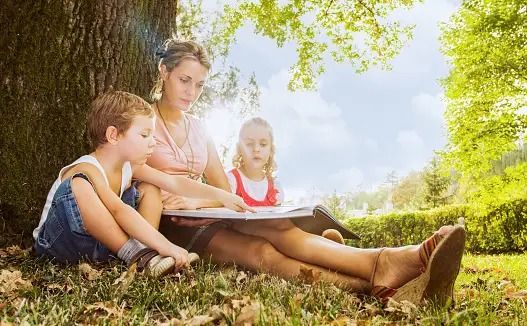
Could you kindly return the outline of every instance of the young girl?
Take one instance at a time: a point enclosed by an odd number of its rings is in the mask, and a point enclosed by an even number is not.
[[[283,190],[278,180],[273,174],[276,168],[276,164],[274,159],[275,151],[272,129],[269,123],[265,120],[259,117],[255,117],[244,122],[240,129],[239,136],[239,140],[236,147],[236,153],[233,159],[233,166],[236,167],[228,172],[227,176],[232,190],[239,196],[250,206],[273,206],[280,205],[284,200]]]
[[[229,171],[227,175],[232,191],[242,198],[250,206],[276,206],[282,204],[284,197],[283,189],[276,176],[273,175],[276,169],[274,137],[271,125],[265,119],[258,117],[254,117],[244,122],[240,129],[238,142],[236,148],[236,153],[233,159],[233,169]],[[344,244],[344,240],[340,232],[334,229],[326,229],[321,236],[339,243]]]
[[[197,227],[196,223],[163,217],[159,229],[168,239],[192,252],[203,253],[217,263],[231,263],[253,270],[266,272],[289,279],[301,276],[302,268],[308,268],[319,274],[320,278],[352,291],[367,292],[382,298],[405,299],[417,303],[438,296],[443,300],[452,295],[451,288],[457,275],[464,245],[464,230],[453,227],[444,227],[420,245],[395,248],[360,249],[338,244],[322,237],[304,232],[293,225],[289,220],[239,223],[217,222]],[[154,106],[157,116],[154,151],[147,164],[170,174],[186,175],[190,178],[205,176],[209,185],[230,191],[230,186],[213,143],[200,122],[187,113],[202,92],[210,67],[210,63],[203,47],[195,42],[170,39],[159,53],[159,79],[153,91],[155,98]],[[163,202],[165,208],[188,208],[216,206],[222,203],[205,198],[196,202],[189,202],[186,198],[166,193]],[[261,157],[253,155],[254,164],[263,168]],[[279,202],[279,194],[266,200]]]

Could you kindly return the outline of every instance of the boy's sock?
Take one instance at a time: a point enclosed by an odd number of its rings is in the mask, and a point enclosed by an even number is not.
[[[144,272],[156,278],[166,275],[174,270],[175,260],[171,257],[162,257],[154,249],[148,249],[145,245],[138,241],[131,238],[121,247],[117,253],[117,256],[121,259],[128,265],[133,261],[138,262],[139,266],[142,270],[144,267]]]
[[[137,240],[132,238],[130,238],[119,250],[116,255],[127,264],[130,264],[131,261],[134,256],[141,250],[145,248],[146,248],[146,246]]]

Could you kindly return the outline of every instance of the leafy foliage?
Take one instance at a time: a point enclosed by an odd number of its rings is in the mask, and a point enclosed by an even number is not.
[[[440,162],[438,158],[434,157],[427,167],[425,169],[423,174],[423,178],[425,183],[425,194],[424,198],[429,207],[435,208],[446,204],[449,198],[449,196],[446,192],[450,184],[450,178],[444,175],[445,174],[441,171]]]
[[[244,117],[253,114],[259,110],[260,106],[260,91],[254,73],[247,78],[241,75],[240,71],[237,67],[225,64],[224,57],[219,54],[220,48],[212,42],[214,33],[212,27],[208,18],[216,16],[219,14],[204,11],[201,0],[196,2],[192,1],[179,2],[178,11],[176,22],[177,27],[176,36],[183,39],[189,39],[196,40],[205,46],[210,57],[216,59],[213,63],[212,68],[212,72],[208,79],[203,92],[199,99],[192,107],[192,113],[199,116],[203,116],[213,107],[217,106],[228,108],[240,116]]]
[[[397,21],[390,20],[390,15],[395,9],[411,7],[418,0],[372,0],[342,1],[326,0],[322,1],[302,0],[289,1],[284,4],[277,0],[265,0],[253,1],[247,0],[236,4],[236,6],[226,6],[222,18],[218,24],[214,42],[221,49],[220,54],[226,54],[234,41],[236,32],[247,22],[251,22],[255,28],[256,33],[274,39],[279,47],[291,42],[295,42],[298,61],[291,69],[290,89],[314,89],[316,77],[324,72],[323,61],[328,53],[335,62],[349,62],[358,73],[363,72],[373,65],[379,65],[384,68],[389,68],[389,61],[397,55],[404,44],[411,36],[412,26],[403,26]]]
[[[423,241],[442,225],[456,224],[462,216],[467,232],[467,250],[471,252],[486,253],[524,252],[527,248],[527,200],[522,199],[507,202],[492,209],[489,213],[482,215],[478,209],[464,205],[451,205],[427,211],[422,211],[399,213],[394,213],[378,216],[372,216],[361,218],[349,218],[344,222],[350,229],[358,232],[362,238],[360,242],[353,243],[361,247],[372,247],[399,246]]]
[[[395,209],[404,210],[413,210],[425,207],[425,196],[426,186],[424,181],[422,172],[411,172],[403,178],[402,178],[394,188],[392,195],[392,200]]]
[[[502,155],[517,148],[517,142],[524,140],[527,123],[526,109],[527,105],[527,48],[525,42],[527,38],[527,5],[524,0],[465,0],[460,9],[442,29],[443,52],[450,58],[451,69],[448,77],[443,80],[447,102],[446,118],[449,135],[448,151],[444,155],[461,175],[469,199],[474,194],[489,186],[491,182],[485,179],[489,176],[495,161],[501,159]]]

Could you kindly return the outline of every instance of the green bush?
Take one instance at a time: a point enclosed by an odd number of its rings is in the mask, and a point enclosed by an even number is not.
[[[442,225],[458,223],[459,217],[463,217],[467,233],[467,240],[466,247],[469,252],[478,253],[490,253],[523,252],[527,247],[527,200],[518,200],[501,204],[485,215],[480,215],[468,206],[453,205],[432,210],[403,213],[394,213],[378,216],[370,216],[359,218],[349,218],[345,220],[344,224],[361,235],[361,240],[350,243],[360,247],[373,247],[396,246],[419,243],[428,237]]]

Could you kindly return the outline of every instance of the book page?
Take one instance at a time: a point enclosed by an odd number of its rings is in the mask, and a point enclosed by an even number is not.
[[[206,208],[194,210],[164,210],[162,215],[196,218],[208,218],[231,219],[262,219],[285,218],[303,217],[312,215],[313,211],[313,207],[291,206],[267,206],[263,207],[253,207],[256,211],[256,213],[248,212],[237,212],[223,207],[221,208]]]

